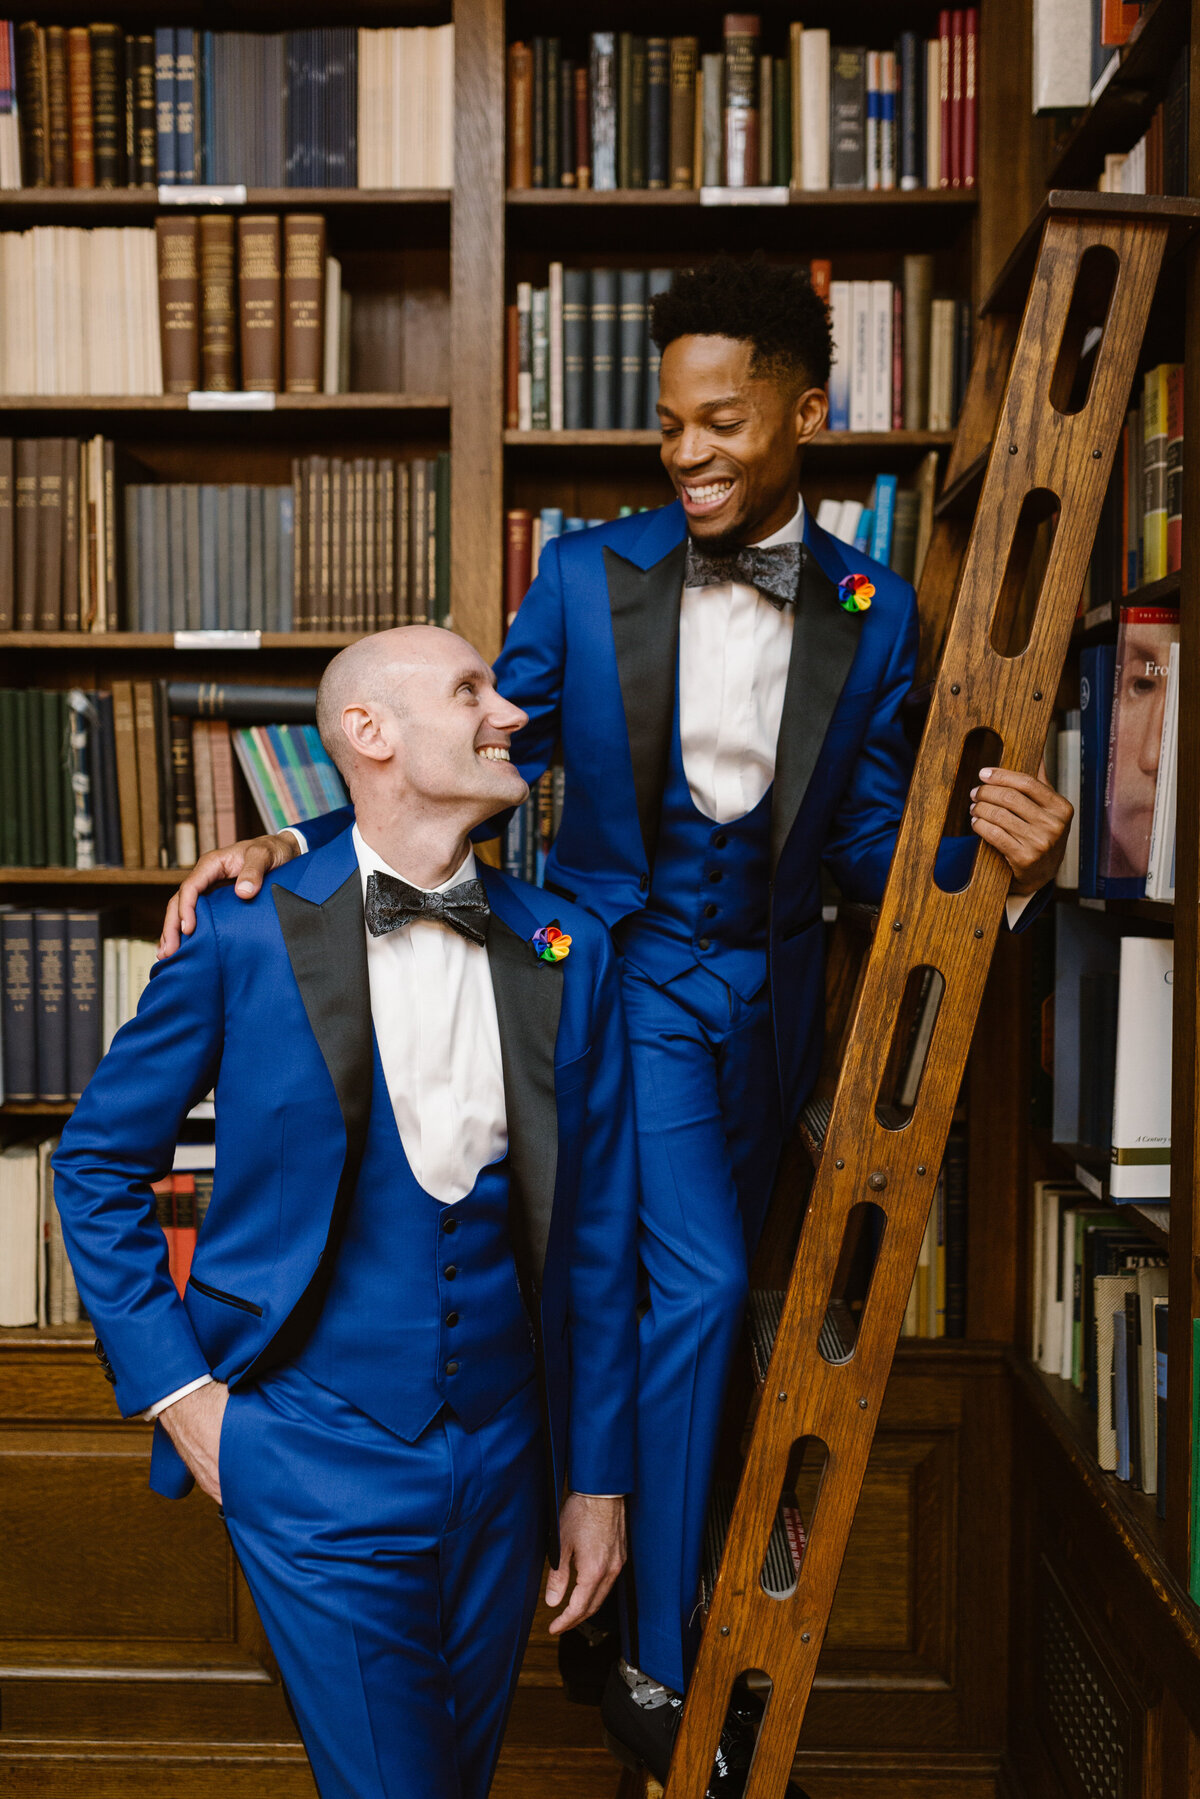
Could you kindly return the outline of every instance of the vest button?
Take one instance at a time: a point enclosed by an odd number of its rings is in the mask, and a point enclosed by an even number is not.
[[[445,1371],[447,1375],[453,1375],[457,1373],[459,1366],[458,1362],[454,1360],[449,1360],[445,1365]]]
[[[708,878],[711,883],[719,883],[723,878],[723,872],[718,869],[709,872]]]
[[[649,884],[649,878],[648,873],[644,872],[639,876],[639,889],[643,892],[647,891]]]
[[[444,1278],[447,1280],[453,1280],[456,1276],[458,1271],[456,1265],[450,1264],[444,1270]]]
[[[728,839],[725,833],[721,832],[716,834],[713,839],[714,844],[716,848],[721,849],[727,846]]]
[[[708,918],[712,918],[717,915],[718,909],[715,904],[709,903],[703,909],[703,915]]]
[[[459,1321],[459,1314],[453,1311],[447,1314],[445,1321],[447,1327],[455,1327]]]
[[[442,1229],[445,1234],[453,1234],[457,1229],[457,1220],[452,1217],[445,1217],[442,1222]]]
[[[707,937],[703,937],[698,940],[698,948],[702,951],[707,951],[710,947],[710,941]]]

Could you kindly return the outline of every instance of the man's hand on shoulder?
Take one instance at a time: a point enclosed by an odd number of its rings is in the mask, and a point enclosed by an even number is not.
[[[227,1385],[213,1381],[185,1395],[159,1414],[159,1419],[201,1489],[220,1505],[219,1452],[222,1424],[229,1393]]]
[[[204,853],[169,902],[157,950],[158,960],[170,956],[179,948],[183,936],[194,933],[196,921],[196,903],[200,895],[217,884],[235,880],[238,897],[249,901],[259,892],[265,875],[274,868],[284,865],[300,852],[294,836],[281,833],[241,841],[229,847]]]
[[[547,1580],[546,1602],[554,1608],[564,1600],[574,1571],[574,1585],[569,1602],[561,1614],[549,1624],[550,1634],[558,1635],[574,1627],[594,1613],[610,1590],[626,1559],[625,1499],[569,1493],[560,1511],[560,1559]]]
[[[1011,896],[1018,897],[1033,895],[1054,877],[1063,859],[1074,808],[1046,782],[1044,765],[1040,779],[1003,768],[981,768],[979,785],[971,790],[971,829],[1003,854],[1012,871]]]

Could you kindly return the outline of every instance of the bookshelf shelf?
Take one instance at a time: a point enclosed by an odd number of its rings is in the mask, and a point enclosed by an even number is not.
[[[1061,145],[1048,174],[1048,185],[1055,187],[1087,186],[1094,181],[1102,166],[1105,154],[1127,151],[1145,129],[1161,97],[1169,63],[1188,37],[1189,9],[1184,0],[1153,0],[1133,29],[1113,76]]]
[[[383,209],[450,208],[450,189],[271,188],[247,188],[245,201],[211,201],[203,190],[193,199],[161,205],[156,189],[25,188],[0,190],[0,221],[9,226],[40,222],[85,222],[94,216],[119,222],[152,218],[157,214],[280,209],[333,213]]]
[[[0,650],[81,650],[122,654],[129,651],[175,651],[174,633],[112,632],[23,632],[0,633]],[[315,631],[284,633],[262,633],[259,651],[227,648],[219,644],[205,645],[197,653],[179,649],[178,654],[226,655],[238,659],[268,651],[324,652],[343,648],[358,639],[359,633]]]
[[[84,869],[53,867],[0,867],[0,882],[12,885],[81,886],[142,886],[155,885],[176,886],[187,871],[179,868],[130,869],[111,867]]]
[[[343,394],[274,394],[274,406],[267,409],[228,407],[194,409],[196,417],[244,420],[270,417],[276,412],[356,416],[371,412],[448,412],[451,400],[445,395],[397,393],[351,393]],[[136,413],[190,413],[187,394],[162,395],[0,395],[0,414],[74,412],[87,414]]]
[[[766,204],[752,199],[708,201],[702,198],[702,190],[658,190],[624,189],[604,190],[542,189],[508,189],[506,199],[509,207],[629,208],[633,209],[694,207],[706,210],[772,212],[792,207],[840,209],[846,205],[857,209],[885,208],[971,208],[977,204],[976,189],[926,189],[882,192],[858,189],[790,190],[785,208],[781,203]],[[746,188],[745,193],[754,194],[756,190]]]
[[[954,439],[953,432],[897,430],[876,432],[828,431],[820,433],[809,446],[806,455],[852,456],[865,451],[875,453],[924,454],[931,449],[950,449]],[[567,448],[660,448],[661,438],[658,430],[522,430],[507,428],[502,439],[506,447],[520,449]]]
[[[1181,589],[1181,574],[1175,572],[1158,581],[1132,590],[1123,596],[1120,602],[1120,606],[1152,606],[1177,602]],[[1084,637],[1115,628],[1119,621],[1113,604],[1107,603],[1090,609],[1077,620],[1074,630],[1075,637]]]

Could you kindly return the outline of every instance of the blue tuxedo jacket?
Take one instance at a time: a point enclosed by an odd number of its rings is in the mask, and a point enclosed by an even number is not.
[[[157,964],[134,1020],[120,1031],[67,1125],[54,1158],[55,1192],[70,1257],[123,1413],[134,1414],[206,1371],[234,1386],[287,1358],[321,1303],[325,1265],[332,1267],[342,1218],[354,1192],[370,1111],[373,1071],[372,1032],[359,870],[346,829],[330,843],[273,875],[253,904],[220,889],[200,902],[195,933],[172,958]],[[480,869],[493,911],[487,938],[504,1063],[514,1251],[537,1345],[555,1496],[566,1480],[579,1490],[617,1494],[632,1488],[636,1326],[636,1178],[628,1065],[613,952],[606,932],[589,913],[487,867]],[[170,1168],[180,1123],[193,1103],[215,1085],[217,1151],[214,1190],[183,1300],[173,1287],[150,1188]],[[536,927],[557,920],[572,939],[570,954],[557,965],[539,961],[529,939]],[[156,1439],[154,1484],[167,1491],[187,1490],[183,1469],[161,1429]]]
[[[494,669],[500,692],[529,713],[529,723],[514,741],[515,759],[530,782],[544,771],[561,741],[566,790],[562,822],[546,871],[547,884],[567,898],[577,899],[611,927],[646,904],[674,712],[687,524],[677,503],[557,539],[548,544]],[[806,511],[804,537],[809,552],[801,584],[778,743],[771,820],[770,975],[781,1091],[787,1119],[792,1120],[814,1083],[820,1061],[824,1008],[820,868],[824,861],[848,899],[876,904],[882,897],[913,765],[900,714],[915,677],[919,620],[912,585],[822,531]],[[938,873],[950,888],[967,884],[978,839],[946,840]],[[840,606],[836,585],[850,572],[867,573],[876,589],[869,611],[850,614]],[[302,826],[311,845],[343,827],[341,813]],[[1022,929],[1044,901],[1026,906]]]

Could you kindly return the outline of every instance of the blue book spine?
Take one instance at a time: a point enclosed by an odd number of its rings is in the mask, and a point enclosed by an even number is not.
[[[324,748],[315,725],[305,724],[299,727],[305,746],[308,760],[320,785],[324,802],[321,811],[337,810],[348,803],[348,796],[337,771]]]
[[[869,553],[873,559],[890,566],[893,537],[897,478],[894,474],[880,474],[875,483],[874,516]]]
[[[0,915],[0,964],[2,968],[2,1027],[5,1102],[36,1102],[38,1098],[37,1011],[36,964],[34,946],[34,913],[26,908]]]
[[[545,548],[546,544],[563,533],[564,525],[563,509],[556,507],[546,507],[541,509],[540,518],[541,534],[540,538],[541,548]]]
[[[67,1044],[68,1005],[67,980],[67,935],[65,911],[37,909],[33,914],[33,926],[37,1004],[36,1040],[37,1098],[44,1103],[64,1103],[67,1098],[68,1049]]]
[[[590,423],[589,275],[587,270],[568,268],[563,271],[563,381],[564,427],[569,430],[587,429]]]
[[[282,633],[294,630],[294,555],[295,545],[294,496],[291,488],[280,488],[278,492],[279,518],[278,582],[279,588],[277,607],[278,628]]]
[[[564,520],[563,530],[564,534],[587,529],[590,521],[576,517],[569,517]],[[595,520],[590,523],[599,523],[604,521]]]
[[[177,181],[175,49],[175,30],[171,27],[155,29],[155,93],[157,148],[157,177],[159,184],[175,185]]]
[[[198,48],[197,82],[201,98],[200,110],[201,130],[201,154],[199,178],[204,185],[214,183],[216,96],[213,63],[214,34],[210,29],[197,34]]]
[[[873,508],[867,507],[861,513],[852,548],[858,553],[863,554],[868,554],[868,547],[872,537],[875,514]]]
[[[201,629],[214,630],[219,627],[217,572],[217,531],[218,491],[216,487],[205,484],[199,490]]]
[[[196,98],[194,33],[190,29],[178,28],[174,32],[175,42],[175,163],[177,184],[194,185],[196,144],[195,131]]]
[[[1080,851],[1079,892],[1082,897],[1103,897],[1104,885],[1099,873],[1099,855],[1103,821],[1110,722],[1116,652],[1116,645],[1085,646],[1080,655],[1080,703],[1081,725],[1080,758]]]
[[[525,841],[527,826],[527,813],[523,803],[513,814],[506,828],[504,844],[504,872],[517,879],[524,879],[525,855]]]
[[[591,316],[592,377],[590,428],[608,430],[615,429],[617,422],[617,270],[610,268],[597,268],[592,271]]]

